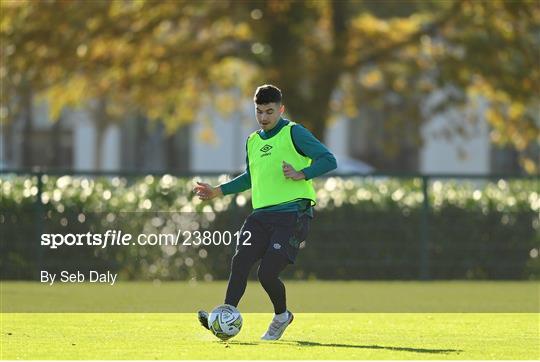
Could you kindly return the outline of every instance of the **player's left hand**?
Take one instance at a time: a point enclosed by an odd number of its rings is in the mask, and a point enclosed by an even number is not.
[[[301,180],[305,179],[305,174],[301,171],[296,171],[293,167],[293,166],[283,161],[282,165],[283,173],[286,178],[289,178],[295,180]]]

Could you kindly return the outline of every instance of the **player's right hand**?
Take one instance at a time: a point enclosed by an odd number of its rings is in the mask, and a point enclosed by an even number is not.
[[[206,183],[199,182],[195,182],[198,184],[194,187],[194,191],[197,196],[202,200],[210,200],[220,195],[221,194],[221,190],[219,186],[215,188],[210,185]]]

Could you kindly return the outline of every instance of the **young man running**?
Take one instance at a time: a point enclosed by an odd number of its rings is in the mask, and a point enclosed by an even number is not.
[[[247,229],[251,234],[250,245],[244,246],[241,240],[232,259],[231,271],[224,303],[237,307],[239,302],[245,291],[250,270],[257,261],[262,260],[258,269],[258,278],[273,303],[275,315],[267,331],[260,339],[267,340],[278,340],[283,334],[286,328],[293,320],[293,314],[287,310],[285,286],[278,277],[288,264],[294,263],[300,243],[306,238],[316,199],[316,194],[312,184],[312,179],[336,168],[336,160],[330,151],[305,128],[281,117],[285,109],[283,104],[281,91],[273,85],[264,85],[257,88],[254,98],[256,117],[260,129],[249,136],[247,142],[246,171],[231,181],[214,187],[205,183],[196,183],[195,192],[203,200],[210,200],[219,196],[241,192],[251,188],[253,211],[244,222],[241,234]],[[208,313],[200,310],[198,316],[202,326],[208,329]]]

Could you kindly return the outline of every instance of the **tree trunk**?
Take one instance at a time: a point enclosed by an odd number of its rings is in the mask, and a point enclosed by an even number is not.
[[[166,162],[166,166],[167,170],[173,171],[177,169],[178,167],[177,157],[177,153],[175,145],[175,141],[176,133],[170,134],[166,134],[166,132],[164,136],[165,138],[165,144]]]
[[[5,167],[9,168],[13,167],[13,121],[8,121],[1,125],[3,133],[2,143],[0,151],[1,152],[0,163],[1,161],[0,167]]]
[[[290,35],[298,33],[293,30],[294,25],[289,22],[282,23],[272,28],[269,35],[270,43],[274,45],[273,49],[276,59],[280,60],[275,69],[269,72],[269,78],[282,88],[284,95],[284,101],[293,121],[301,123],[313,133],[319,140],[324,141],[324,135],[326,127],[326,122],[329,116],[329,105],[333,90],[336,89],[343,67],[348,39],[347,22],[350,15],[348,11],[348,4],[344,1],[335,1],[331,3],[333,46],[330,51],[321,50],[317,57],[317,64],[311,64],[303,68],[293,67],[282,68],[279,64],[302,64],[305,60],[296,48],[302,46],[303,39]],[[291,12],[304,10],[299,3],[299,8],[291,7]],[[312,79],[311,84],[306,84],[305,79]]]
[[[21,160],[22,166],[30,168],[34,166],[33,161],[32,149],[33,115],[33,108],[32,110],[33,97],[31,89],[29,87],[25,87],[22,94],[22,107],[24,116],[23,117],[24,121],[23,136],[21,147]]]
[[[60,116],[58,120],[55,121],[51,127],[50,134],[49,133],[50,149],[52,152],[51,158],[47,160],[48,167],[62,167],[66,166],[62,164],[61,148],[62,128],[62,117]]]
[[[94,150],[94,170],[98,171],[102,169],[103,165],[101,161],[103,153],[103,142],[104,136],[107,126],[106,102],[105,98],[100,98],[97,103],[92,113],[96,132],[96,142]]]

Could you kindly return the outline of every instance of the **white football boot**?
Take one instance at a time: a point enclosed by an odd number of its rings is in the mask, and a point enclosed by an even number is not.
[[[274,317],[268,328],[267,332],[260,338],[263,340],[279,340],[283,334],[286,328],[293,322],[294,316],[292,312],[288,311],[288,319],[284,322],[280,322]]]

